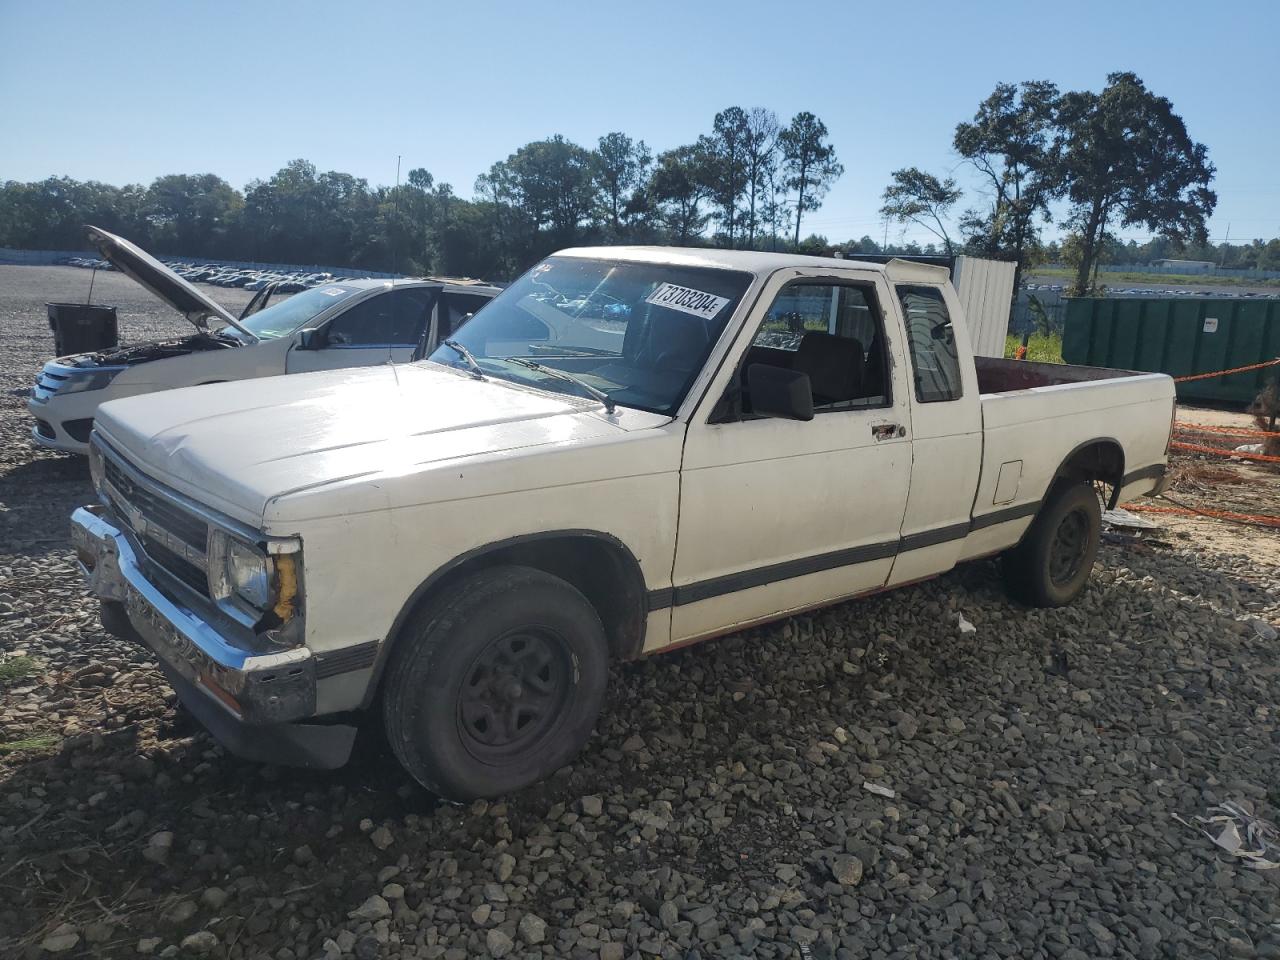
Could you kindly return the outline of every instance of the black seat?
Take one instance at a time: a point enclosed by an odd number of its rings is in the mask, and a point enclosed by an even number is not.
[[[802,337],[792,364],[794,370],[808,374],[815,406],[846,402],[861,396],[865,357],[862,345],[857,339],[810,330]]]

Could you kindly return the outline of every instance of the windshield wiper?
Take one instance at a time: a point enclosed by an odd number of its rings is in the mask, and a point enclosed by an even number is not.
[[[474,378],[481,380],[485,379],[484,372],[469,349],[453,339],[447,339],[441,342],[458,353],[468,365]]]
[[[607,413],[612,415],[616,409],[616,403],[608,394],[574,375],[558,369],[549,367],[534,361],[518,357],[505,358],[507,362],[516,363],[527,368],[576,385],[582,389],[605,406]]]

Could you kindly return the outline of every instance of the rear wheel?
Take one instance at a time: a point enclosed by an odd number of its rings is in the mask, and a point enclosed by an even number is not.
[[[389,664],[383,703],[384,721],[391,747],[406,770],[423,785],[442,796],[458,800],[507,794],[549,775],[574,757],[589,737],[602,702],[607,680],[607,641],[597,613],[583,595],[568,582],[532,568],[511,566],[482,571],[456,585],[408,625]]]
[[[1002,558],[1002,571],[1008,591],[1015,599],[1033,606],[1056,607],[1070,603],[1083,592],[1096,558],[1100,542],[1101,508],[1097,494],[1091,485],[1081,483],[1059,487],[1049,497],[1019,545],[1006,552]]]

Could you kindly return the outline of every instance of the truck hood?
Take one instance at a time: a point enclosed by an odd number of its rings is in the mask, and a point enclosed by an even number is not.
[[[618,418],[606,418],[599,404],[492,380],[480,381],[430,363],[348,369],[200,386],[110,402],[99,408],[94,430],[110,445],[149,474],[197,500],[244,522],[260,525],[269,502],[308,493],[331,485],[420,472],[435,465],[525,448],[622,436],[629,430],[665,423],[671,418],[620,408]]]
[[[224,322],[234,327],[256,343],[258,338],[250,331],[241,326],[229,312],[190,283],[131,242],[97,227],[87,226],[89,239],[108,262],[183,315],[200,331],[207,332],[209,317]]]

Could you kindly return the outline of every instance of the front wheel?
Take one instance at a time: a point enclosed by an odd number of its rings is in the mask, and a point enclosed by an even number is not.
[[[1083,592],[1093,567],[1100,544],[1101,510],[1097,494],[1090,484],[1081,483],[1060,487],[1050,495],[1021,542],[1002,556],[1002,571],[1008,591],[1015,599],[1033,606],[1058,607],[1071,602]]]
[[[507,794],[548,776],[578,753],[591,733],[607,687],[607,639],[596,611],[579,591],[566,581],[529,567],[508,566],[480,572],[448,589],[448,593],[411,621],[392,656],[383,701],[384,722],[391,747],[406,770],[425,787],[449,799],[462,800]]]

